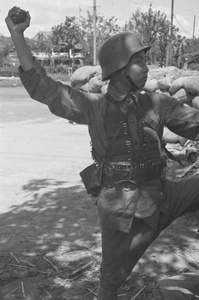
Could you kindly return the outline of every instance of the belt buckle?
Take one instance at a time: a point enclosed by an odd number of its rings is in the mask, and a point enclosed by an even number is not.
[[[116,167],[116,170],[121,171],[129,171],[131,167],[131,165],[119,164],[118,164],[114,167]]]

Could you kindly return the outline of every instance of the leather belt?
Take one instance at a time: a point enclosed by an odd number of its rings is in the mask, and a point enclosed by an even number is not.
[[[120,163],[110,162],[106,164],[109,164],[107,165],[112,167],[115,169],[113,170],[122,171],[129,171],[131,169],[132,165],[128,163]]]
[[[109,162],[105,162],[102,174],[102,184],[106,186],[114,186],[117,181],[124,180],[132,180],[138,183],[145,182],[149,180],[151,180],[155,178],[160,178],[162,172],[165,166],[165,162],[162,160],[158,160],[160,161],[155,161],[144,163],[138,163],[134,164],[124,163]]]

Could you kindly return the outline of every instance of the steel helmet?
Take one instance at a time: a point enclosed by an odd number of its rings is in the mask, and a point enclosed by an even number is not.
[[[99,63],[102,69],[102,80],[107,80],[111,74],[120,69],[121,69],[126,66],[131,56],[142,50],[146,52],[150,49],[150,46],[146,46],[142,44],[141,40],[136,35],[131,32],[124,32],[115,35],[107,39],[101,46],[98,53]]]

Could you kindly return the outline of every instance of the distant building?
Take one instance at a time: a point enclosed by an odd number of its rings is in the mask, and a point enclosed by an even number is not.
[[[41,52],[34,52],[35,57],[42,63],[45,65],[49,65],[52,64],[56,65],[63,64],[68,66],[71,70],[71,72],[73,72],[78,68],[85,65],[85,58],[84,58],[82,46],[79,44],[75,46],[73,50],[69,50],[66,44],[60,44],[53,47],[52,52],[50,56],[48,54]],[[39,31],[33,38],[33,40],[37,40],[41,34],[46,38],[50,37],[52,33],[48,31]]]
[[[52,32],[48,31],[40,31],[31,39],[33,40],[37,40],[38,38],[41,34],[46,38],[50,38],[52,36]]]
[[[13,50],[9,52],[9,60],[11,65],[18,67],[20,65],[19,60],[15,51]]]
[[[72,66],[73,72],[80,67],[84,66],[85,64],[85,59],[83,55],[83,53],[82,46],[79,44],[77,44],[74,49],[71,53],[70,57],[72,58]]]
[[[33,51],[33,55],[45,66],[53,65],[58,66],[56,65],[62,64],[68,66],[70,74],[71,73],[73,72],[80,67],[85,65],[85,57],[84,59],[83,53],[82,46],[79,44],[75,46],[73,50],[69,49],[68,50],[68,46],[64,44],[60,44],[53,47],[52,52],[48,53],[40,51]],[[15,65],[19,65],[19,62],[16,54],[15,51],[10,51],[9,56],[11,64],[15,66]],[[46,38],[47,38],[51,37],[52,33],[48,31],[40,31],[31,39],[36,41],[39,37],[41,35],[42,35]]]

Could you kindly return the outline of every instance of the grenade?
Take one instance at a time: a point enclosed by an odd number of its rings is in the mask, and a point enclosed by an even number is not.
[[[11,18],[13,22],[14,23],[16,24],[21,23],[25,21],[27,17],[27,15],[26,11],[19,8],[17,9],[17,13],[14,13],[11,17]]]

